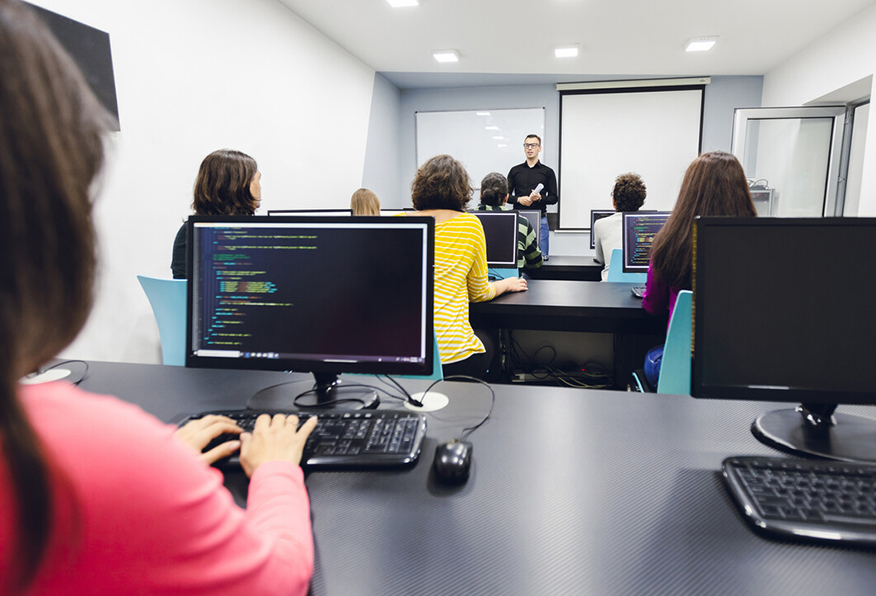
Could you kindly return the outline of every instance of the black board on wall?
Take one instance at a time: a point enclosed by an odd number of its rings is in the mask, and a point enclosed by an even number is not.
[[[34,11],[49,27],[55,36],[79,67],[92,90],[103,105],[115,118],[115,130],[120,130],[119,116],[109,35],[108,33],[29,3],[29,5]]]

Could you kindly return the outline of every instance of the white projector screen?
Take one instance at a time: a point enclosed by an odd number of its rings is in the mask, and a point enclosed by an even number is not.
[[[511,168],[525,160],[523,141],[528,134],[535,134],[544,139],[545,108],[528,108],[524,109],[492,109],[465,111],[416,112],[416,139],[418,167],[431,157],[441,154],[449,154],[465,166],[475,189],[479,189],[482,178],[492,171],[507,175]]]
[[[698,156],[701,145],[701,129],[704,86],[638,90],[625,89],[594,92],[561,92],[559,198],[559,229],[579,230],[589,229],[591,209],[612,209],[611,193],[617,175],[629,172],[639,173],[647,187],[647,196],[643,209],[669,211],[674,207],[684,173],[691,161]]]

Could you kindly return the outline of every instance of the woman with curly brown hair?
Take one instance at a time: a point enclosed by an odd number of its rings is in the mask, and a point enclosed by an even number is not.
[[[646,187],[639,175],[634,173],[626,173],[617,177],[612,192],[613,205],[617,213],[599,220],[595,224],[591,232],[594,236],[594,243],[596,251],[595,259],[605,265],[601,275],[603,281],[607,280],[612,250],[622,248],[622,234],[623,212],[631,212],[638,211],[644,203],[646,196]]]
[[[196,215],[253,215],[260,205],[261,197],[260,173],[256,161],[248,155],[237,150],[223,149],[212,152],[202,161],[194,188],[194,198],[192,206]],[[171,268],[174,279],[186,279],[186,227],[184,223],[174,239]]]
[[[469,303],[487,301],[503,293],[527,290],[526,280],[517,277],[491,282],[487,281],[486,244],[482,225],[477,217],[465,211],[472,192],[468,174],[463,165],[448,155],[439,155],[430,159],[419,168],[412,184],[412,201],[416,211],[409,215],[433,216],[436,222],[434,273],[434,325],[445,376],[466,375],[484,378],[495,352],[486,333],[476,334],[469,321]]]

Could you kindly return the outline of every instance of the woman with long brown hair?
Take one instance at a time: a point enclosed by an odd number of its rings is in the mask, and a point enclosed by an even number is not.
[[[756,211],[751,198],[743,168],[734,155],[721,151],[713,151],[699,156],[690,165],[685,174],[677,201],[668,220],[653,241],[645,291],[643,298],[643,306],[650,314],[664,314],[668,309],[670,318],[679,292],[692,287],[691,280],[693,249],[693,233],[694,221],[697,216],[756,216]],[[645,369],[649,381],[655,386],[659,375],[659,359],[662,355],[662,345],[649,353]]]
[[[227,418],[214,416],[176,431],[136,408],[109,397],[89,394],[64,381],[23,386],[18,380],[46,364],[78,334],[91,308],[96,257],[90,188],[103,163],[103,135],[108,119],[71,60],[37,17],[18,0],[0,0],[0,349],[0,594],[230,594],[306,593],[312,571],[313,553],[308,500],[299,463],[304,443],[314,423],[308,422],[297,431],[297,416],[261,417],[256,429],[225,449],[200,453],[212,438],[224,432],[242,432]],[[221,473],[205,465],[238,449],[244,470],[251,477],[247,511],[238,508],[222,485]]]
[[[261,174],[254,158],[242,152],[228,149],[222,149],[210,153],[201,163],[195,184],[192,207],[196,215],[253,215],[261,203]],[[171,269],[174,279],[186,279],[186,254],[187,246],[186,225],[183,224],[176,235],[173,246]]]

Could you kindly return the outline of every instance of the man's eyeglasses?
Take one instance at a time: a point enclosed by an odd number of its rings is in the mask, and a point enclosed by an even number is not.
[[[528,149],[531,148],[535,148],[540,146],[540,144],[536,143],[524,143],[523,147]]]

